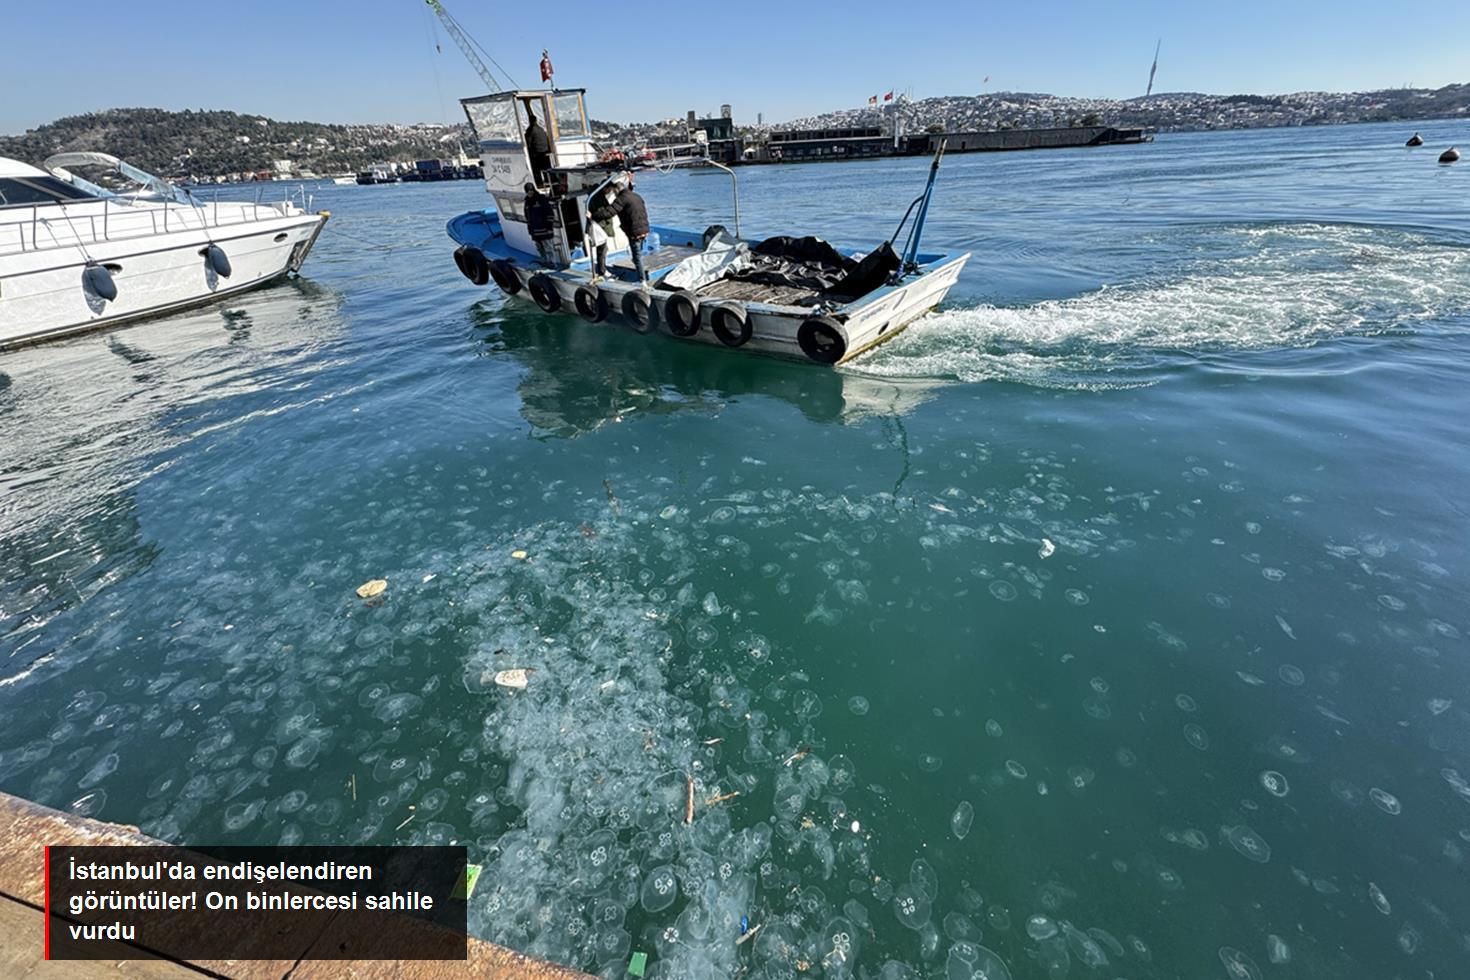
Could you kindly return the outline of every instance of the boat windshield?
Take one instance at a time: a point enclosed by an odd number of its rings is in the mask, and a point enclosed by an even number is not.
[[[581,94],[576,92],[554,95],[553,103],[558,138],[570,138],[585,137],[589,134],[583,111]]]
[[[26,206],[92,199],[92,196],[51,176],[28,176],[12,178],[0,178],[0,208]]]

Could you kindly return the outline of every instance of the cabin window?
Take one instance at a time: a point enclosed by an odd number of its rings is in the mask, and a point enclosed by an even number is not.
[[[509,99],[498,99],[493,101],[466,101],[462,103],[468,118],[479,140],[484,141],[505,141],[520,143],[523,139],[523,132],[517,121],[514,103]]]
[[[53,177],[38,176],[21,178],[0,178],[0,207],[42,204],[50,204],[58,201],[89,200],[91,196]]]
[[[585,137],[589,135],[583,112],[581,95],[577,93],[554,95],[554,108],[558,138],[572,138]]]

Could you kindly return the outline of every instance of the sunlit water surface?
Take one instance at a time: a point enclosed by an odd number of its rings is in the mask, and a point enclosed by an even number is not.
[[[640,949],[657,977],[1453,977],[1470,971],[1470,668],[1466,665],[1470,377],[1470,165],[1435,166],[1437,149],[1470,135],[1448,123],[1424,125],[1425,150],[1405,151],[1403,125],[1164,137],[1150,146],[948,158],[927,240],[974,255],[945,307],[864,360],[835,372],[585,325],[468,285],[451,263],[443,221],[486,200],[476,184],[319,189],[333,217],[303,278],[179,317],[0,357],[0,789],[179,842],[464,843],[485,868],[470,909],[475,934],[614,978]],[[922,183],[926,160],[742,170],[745,231],[813,232],[857,248],[883,238]],[[725,180],[679,173],[640,181],[657,221],[698,228],[730,218]],[[535,668],[524,692],[483,683],[486,670]],[[353,589],[381,576],[388,591],[367,603]]]

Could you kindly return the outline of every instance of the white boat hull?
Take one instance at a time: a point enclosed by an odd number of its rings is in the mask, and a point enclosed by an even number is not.
[[[223,226],[189,228],[157,234],[90,241],[85,233],[56,242],[36,233],[29,249],[0,256],[0,348],[13,347],[118,324],[221,298],[271,281],[299,269],[328,215],[296,212]],[[83,276],[89,260],[110,270],[118,295],[107,301],[85,286]],[[231,267],[228,279],[219,275],[201,253],[212,242],[224,251]],[[32,235],[24,226],[8,228],[0,222],[0,231]],[[81,224],[87,213],[79,208],[72,224]],[[261,208],[262,215],[275,209]]]

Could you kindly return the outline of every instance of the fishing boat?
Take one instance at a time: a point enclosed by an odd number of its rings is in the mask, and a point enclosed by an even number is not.
[[[274,203],[201,201],[188,191],[106,154],[77,152],[53,155],[39,168],[0,157],[0,349],[165,313],[256,287],[300,270],[329,215],[286,200]],[[96,183],[77,173],[86,167],[101,171]]]
[[[609,244],[609,275],[594,276],[592,239],[599,233],[589,221],[589,202],[613,183],[628,180],[627,163],[618,155],[599,153],[588,128],[584,89],[514,90],[460,100],[478,140],[491,207],[460,214],[447,224],[457,266],[477,286],[492,281],[509,296],[531,298],[544,312],[574,311],[592,324],[618,316],[638,331],[832,365],[848,361],[895,335],[943,301],[970,255],[920,251],[921,236],[945,146],[937,147],[923,192],[912,201],[891,238],[860,251],[839,248],[808,234],[742,235],[736,174],[726,166],[703,156],[659,158],[651,164],[662,171],[685,165],[723,171],[731,181],[731,226],[715,225],[700,231],[652,224],[641,255],[650,281],[638,281],[624,230],[616,225]],[[534,173],[524,136],[532,115],[545,127],[550,144],[550,166],[539,173],[540,189],[551,198],[556,221],[550,261],[541,257],[526,222],[524,186]]]

